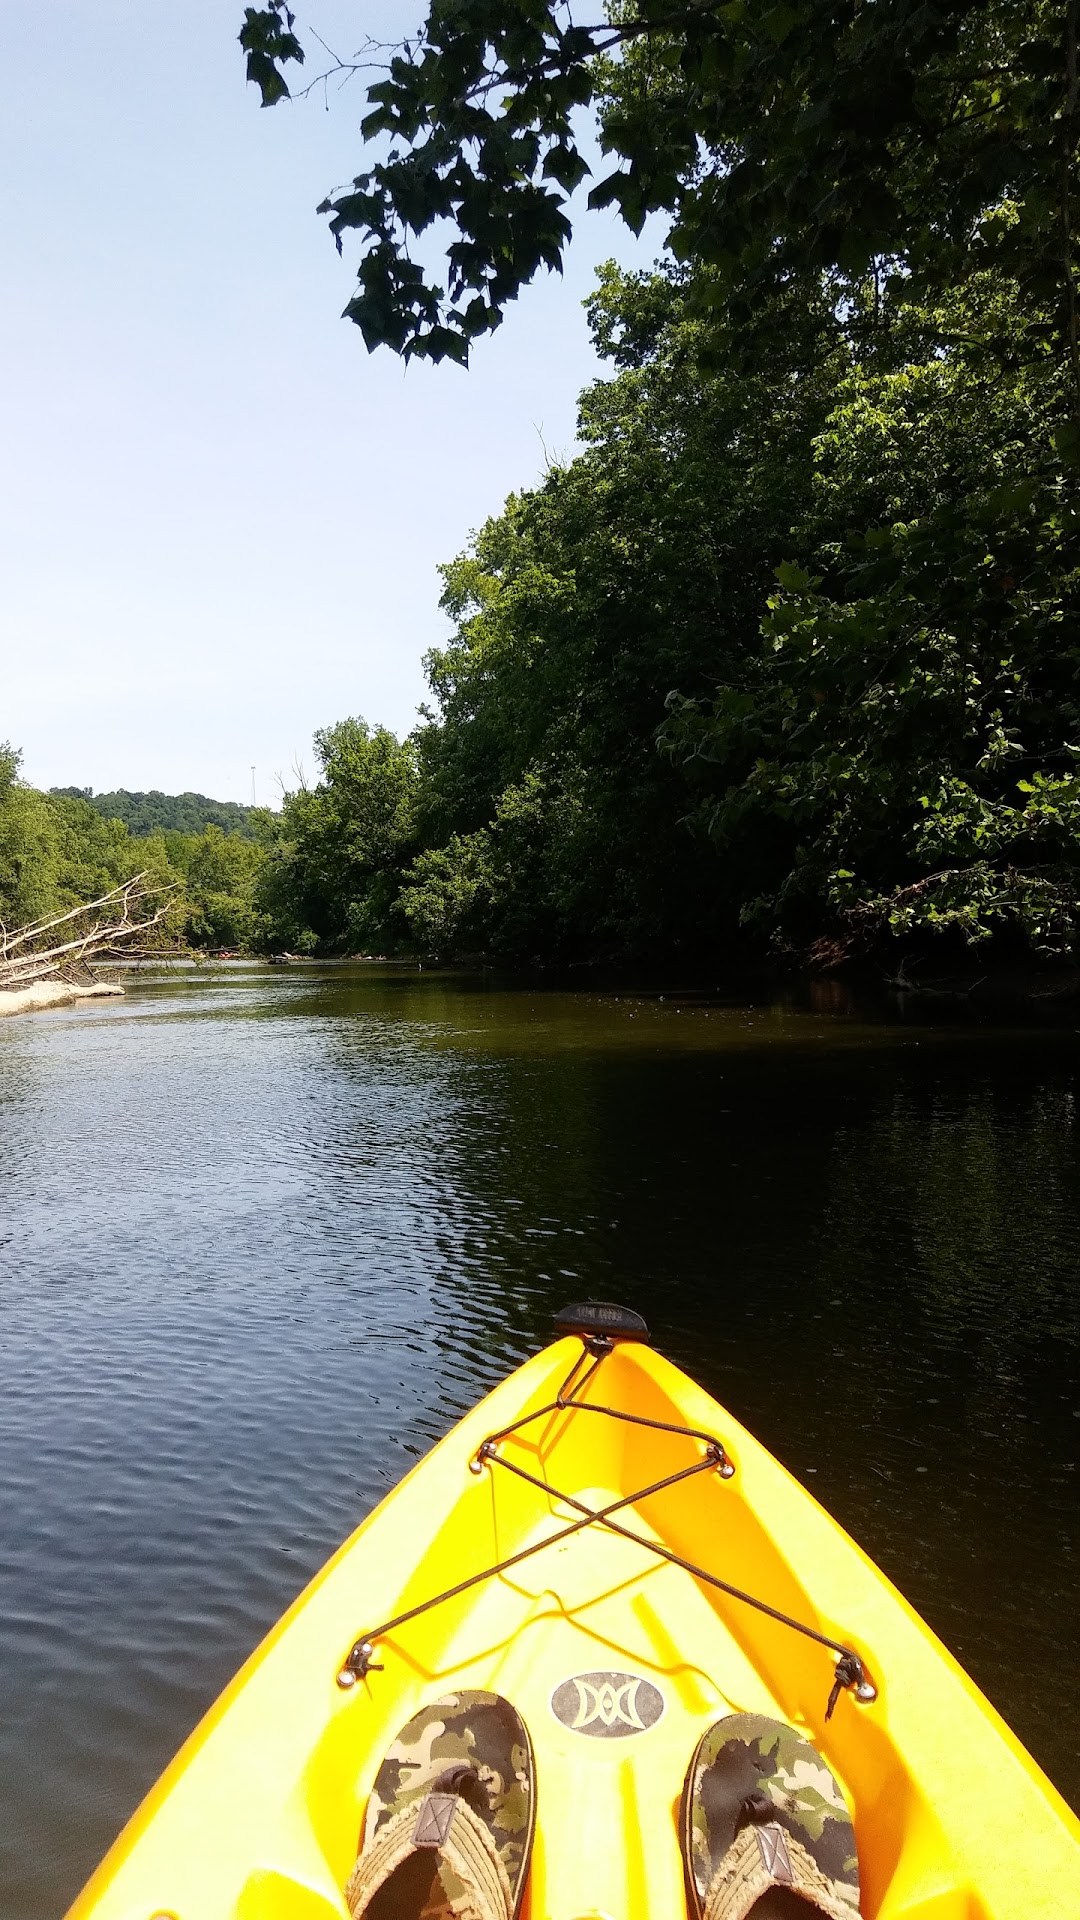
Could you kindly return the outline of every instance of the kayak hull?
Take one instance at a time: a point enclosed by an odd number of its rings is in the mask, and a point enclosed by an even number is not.
[[[872,1562],[769,1453],[677,1368],[640,1342],[618,1342],[588,1383],[587,1398],[631,1419],[558,1406],[497,1443],[498,1459],[477,1459],[487,1437],[550,1406],[583,1351],[580,1339],[563,1338],[508,1377],[408,1475],[325,1566],[217,1701],[134,1817],[70,1912],[70,1920],[340,1920],[370,1784],[399,1727],[423,1704],[461,1687],[490,1689],[511,1699],[528,1726],[536,1755],[537,1827],[522,1920],[683,1920],[686,1906],[677,1817],[686,1766],[705,1728],[729,1712],[761,1712],[795,1726],[816,1745],[842,1785],[856,1824],[865,1920],[1073,1920],[1080,1909],[1080,1824],[979,1690]],[[860,1656],[874,1699],[843,1687],[827,1719],[836,1652],[690,1573],[677,1560],[691,1561]],[[577,1520],[692,1466],[697,1470],[613,1516],[640,1539]],[[379,1635],[375,1629],[484,1569],[518,1555],[517,1563]],[[352,1649],[374,1633],[370,1669],[357,1677],[346,1667]],[[666,1427],[719,1436],[731,1478],[701,1441]]]

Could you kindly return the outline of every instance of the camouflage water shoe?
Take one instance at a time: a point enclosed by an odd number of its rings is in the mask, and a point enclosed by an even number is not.
[[[360,1855],[344,1892],[351,1915],[366,1920],[516,1920],[525,1885],[535,1820],[535,1776],[531,1744],[524,1723],[508,1701],[494,1693],[463,1689],[426,1706],[403,1727],[381,1765],[367,1806]]]
[[[834,1920],[857,1920],[860,1911],[858,1867],[853,1824],[837,1781],[817,1751],[790,1727],[760,1715],[738,1714],[715,1723],[704,1735],[693,1757],[684,1786],[681,1815],[682,1842],[691,1912],[700,1920],[795,1920],[808,1920],[815,1911]]]

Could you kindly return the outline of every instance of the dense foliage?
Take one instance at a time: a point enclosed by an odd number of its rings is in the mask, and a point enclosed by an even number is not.
[[[426,947],[561,956],[717,953],[746,935],[827,960],[886,939],[998,940],[1047,952],[1074,946],[1080,893],[1080,726],[1077,641],[1080,336],[1077,295],[1078,9],[1075,0],[807,0],[760,6],[612,0],[598,24],[580,26],[560,0],[432,0],[420,35],[385,54],[360,131],[371,164],[324,208],[337,241],[360,240],[359,288],[348,309],[370,346],[461,361],[539,268],[557,266],[570,233],[571,196],[599,146],[611,166],[589,195],[639,229],[648,213],[668,215],[668,265],[650,277],[607,274],[591,307],[597,343],[616,371],[582,398],[582,454],[492,521],[445,574],[456,639],[429,662],[438,711],[417,733],[416,850],[402,837],[397,916]],[[241,39],[266,105],[281,97],[305,49],[285,0],[247,11]],[[343,72],[379,59],[370,45]]]
[[[402,872],[418,848],[416,833],[418,770],[414,742],[399,742],[386,728],[370,729],[362,719],[349,719],[316,734],[315,747],[322,777],[313,789],[304,788],[286,797],[280,826],[260,884],[260,899],[288,949],[308,952],[317,947],[366,952],[401,941],[405,925],[396,907]]]
[[[91,788],[51,788],[52,796],[86,800],[105,820],[122,820],[132,835],[141,836],[169,830],[187,834],[202,834],[208,826],[215,826],[225,833],[234,833],[258,840],[257,810],[231,802],[216,801],[198,793],[167,795],[159,791],[139,792],[124,790],[95,794]]]
[[[414,927],[509,951],[571,954],[724,950],[739,925],[822,957],[860,949],[887,932],[1013,933],[1042,950],[1072,944],[1080,886],[1076,511],[1071,471],[1053,437],[1068,371],[1050,357],[1033,364],[1008,349],[1024,319],[1016,291],[989,273],[931,309],[910,300],[874,315],[872,286],[847,316],[801,308],[762,326],[750,362],[726,362],[685,278],[609,279],[592,309],[599,340],[622,370],[583,399],[584,454],[484,529],[471,553],[447,570],[447,606],[460,620],[458,639],[430,664],[442,718],[419,738],[431,785],[426,831],[437,844],[408,878],[404,904]]]
[[[614,205],[636,231],[650,212],[667,215],[672,256],[713,270],[701,291],[709,308],[737,321],[780,289],[828,275],[841,285],[876,270],[907,280],[920,300],[989,266],[1015,277],[1038,312],[1039,337],[1059,343],[1070,358],[1074,409],[1080,394],[1077,328],[1075,163],[1080,122],[1076,0],[763,0],[610,0],[598,24],[580,24],[567,0],[431,0],[422,30],[395,50],[367,45],[342,73],[384,62],[359,131],[373,164],[323,205],[336,239],[356,232],[362,244],[358,291],[348,309],[370,345],[459,361],[541,268],[557,268],[570,235],[569,195],[588,174],[593,134],[612,167],[588,194],[591,206]],[[287,67],[306,58],[288,0],[246,8],[240,39],[265,106],[288,97]],[[444,249],[444,278],[417,256],[416,241],[427,233]]]
[[[443,573],[453,637],[427,661],[434,705],[408,741],[353,718],[318,734],[319,779],[237,833],[159,831],[138,842],[183,878],[187,934],[207,944],[541,958],[718,961],[746,944],[829,960],[893,943],[954,953],[991,938],[1007,951],[1074,952],[1080,935],[1080,343],[1077,264],[1078,0],[788,0],[775,4],[611,0],[601,25],[576,26],[562,0],[431,0],[424,31],[386,58],[361,129],[371,165],[327,206],[336,238],[360,237],[360,287],[348,310],[370,346],[461,361],[541,266],[557,266],[570,231],[570,197],[598,143],[612,167],[590,195],[638,228],[650,212],[670,217],[668,258],[650,275],[605,271],[589,308],[595,341],[611,372],[581,396],[579,455],[507,505]],[[137,844],[80,798],[34,795],[0,762],[0,894],[8,911],[122,866]],[[281,98],[304,50],[285,0],[247,9],[241,38],[265,104]]]
[[[19,778],[19,755],[8,746],[0,746],[0,918],[9,928],[96,899],[139,872],[174,888],[176,893],[160,938],[171,945],[256,951],[279,944],[277,927],[258,901],[258,881],[275,828],[274,816],[249,813],[244,834],[209,823],[198,831],[152,829],[135,833],[123,817],[107,816],[81,789],[35,791]],[[194,796],[125,796],[151,800],[164,818],[184,817]],[[228,817],[229,803],[204,803]]]
[[[260,821],[258,842],[216,830],[132,841],[122,823],[103,823],[85,801],[36,795],[18,785],[9,759],[0,830],[0,885],[28,905],[43,882],[71,889],[74,843],[83,848],[84,889],[157,853],[185,883],[186,935],[204,946],[493,954],[516,960],[723,958],[746,936],[829,958],[891,935],[1005,936],[1045,952],[1073,946],[1080,885],[1080,722],[1076,625],[1079,552],[1070,468],[1055,432],[1068,371],[1049,354],[1033,362],[1014,348],[1026,314],[1017,286],[988,271],[936,305],[881,300],[870,281],[845,313],[826,300],[785,299],[758,316],[752,350],[731,363],[688,270],[634,277],[607,270],[590,307],[596,341],[614,372],[581,397],[581,454],[507,507],[445,571],[444,605],[457,630],[427,664],[436,707],[407,742],[350,719],[317,736],[320,778]],[[11,854],[15,827],[27,851],[21,870]]]

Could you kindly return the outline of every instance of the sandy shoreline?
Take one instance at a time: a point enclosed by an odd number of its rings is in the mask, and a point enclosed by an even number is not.
[[[123,996],[124,989],[120,985],[103,983],[78,987],[60,981],[50,980],[37,982],[14,991],[0,991],[0,1018],[9,1015],[46,1009],[90,998]]]

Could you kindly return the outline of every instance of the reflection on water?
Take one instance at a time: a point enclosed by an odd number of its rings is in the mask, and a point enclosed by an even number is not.
[[[0,1459],[6,1508],[0,1571],[0,1907],[7,1920],[53,1920],[206,1704],[328,1551],[476,1395],[546,1338],[552,1310],[573,1295],[613,1296],[644,1311],[660,1345],[722,1398],[819,1494],[927,1615],[1075,1803],[1080,1682],[1072,1639],[1080,1445],[1080,1265],[1076,1034],[861,1024],[847,1012],[508,990],[405,970],[228,969],[141,979],[124,1002],[0,1024]]]

